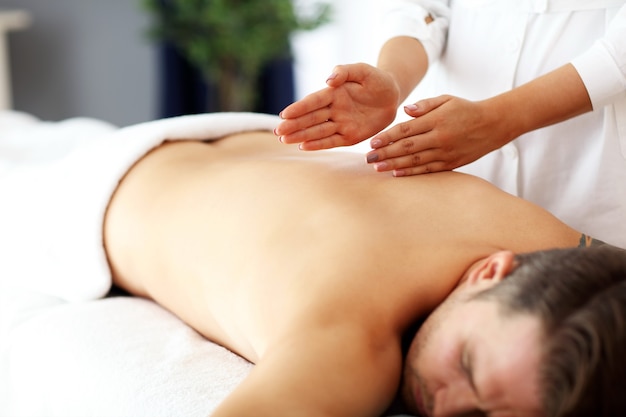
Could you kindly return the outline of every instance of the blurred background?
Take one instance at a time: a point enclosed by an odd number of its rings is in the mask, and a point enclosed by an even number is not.
[[[123,126],[157,118],[219,109],[202,107],[213,105],[207,97],[202,75],[172,45],[147,36],[153,17],[142,5],[142,0],[0,0],[0,15],[8,10],[21,10],[28,14],[30,23],[22,28],[0,27],[0,36],[4,37],[6,61],[10,83],[11,107],[15,110],[26,112],[45,120],[55,121],[77,116],[92,117]],[[334,0],[329,23],[309,31],[297,31],[290,36],[291,60],[267,66],[261,75],[258,90],[268,99],[253,110],[275,113],[288,103],[321,88],[334,65],[341,63],[360,62],[374,63],[379,46],[376,31],[378,14],[375,0]],[[293,0],[295,10],[306,12],[313,0]]]

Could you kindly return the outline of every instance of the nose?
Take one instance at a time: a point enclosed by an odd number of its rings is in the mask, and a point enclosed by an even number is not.
[[[478,400],[473,390],[469,384],[464,382],[459,382],[453,385],[449,385],[438,390],[434,393],[433,400],[432,416],[437,417],[480,416],[485,415],[480,412]]]

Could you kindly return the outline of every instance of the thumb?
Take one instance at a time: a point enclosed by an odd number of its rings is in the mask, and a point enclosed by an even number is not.
[[[367,68],[365,64],[348,64],[346,65],[339,65],[334,67],[332,74],[327,78],[326,82],[329,87],[337,87],[347,82],[353,82],[361,84],[366,77],[367,73]]]

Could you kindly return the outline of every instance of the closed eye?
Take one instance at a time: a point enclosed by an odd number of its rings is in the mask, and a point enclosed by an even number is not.
[[[466,344],[461,353],[461,369],[463,373],[467,379],[470,386],[471,387],[476,398],[480,398],[475,384],[474,377],[472,369],[472,363],[473,365],[471,354]],[[485,417],[488,415],[486,413],[480,410],[471,410],[460,415],[457,417]]]
[[[466,344],[462,350],[461,357],[461,368],[475,394],[477,395],[477,391],[473,377],[471,356]]]

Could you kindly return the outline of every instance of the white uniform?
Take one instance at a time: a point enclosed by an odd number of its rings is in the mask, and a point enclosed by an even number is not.
[[[583,80],[591,98],[594,111],[559,124],[528,133],[460,170],[481,176],[505,190],[541,205],[578,230],[621,247],[626,247],[626,0],[387,0],[389,9],[383,22],[385,38],[402,35],[416,37],[422,41],[432,64],[424,83],[431,95],[450,94],[472,100],[479,100],[500,94],[570,62],[574,65]],[[427,26],[424,18],[429,14],[436,20]]]

